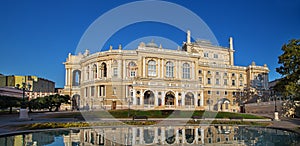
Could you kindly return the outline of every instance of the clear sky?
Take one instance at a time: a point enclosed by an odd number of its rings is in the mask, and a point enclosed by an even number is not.
[[[100,16],[106,12],[116,7],[132,1],[118,0],[119,1],[104,0],[92,0],[86,1],[80,0],[29,0],[23,1],[19,0],[1,0],[0,3],[0,73],[7,75],[35,75],[55,81],[57,87],[64,87],[64,82],[65,72],[63,63],[69,52],[74,54],[81,37],[89,26]],[[234,39],[235,59],[235,65],[248,66],[253,60],[259,65],[267,64],[270,69],[270,81],[281,76],[274,71],[277,66],[278,57],[281,53],[281,46],[289,40],[293,38],[300,38],[300,0],[249,0],[245,1],[237,0],[209,0],[205,1],[199,0],[179,0],[177,1],[170,1],[186,8],[198,15],[210,28],[216,37],[221,46],[228,47],[228,39],[231,35]],[[170,26],[152,22],[147,23],[138,23],[124,28],[110,38],[105,47],[111,44],[116,48],[120,43],[124,46],[140,37],[153,35],[154,36],[162,36],[180,44],[187,38],[184,33]],[[159,13],[159,9],[152,10]]]

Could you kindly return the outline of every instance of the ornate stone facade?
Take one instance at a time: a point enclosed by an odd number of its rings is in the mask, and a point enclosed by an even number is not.
[[[201,41],[191,42],[190,33],[188,30],[187,35],[187,42],[185,42],[181,49],[173,50],[163,48],[152,42],[146,44],[142,42],[135,50],[122,50],[121,46],[117,49],[110,48],[109,50],[90,54],[88,50],[83,54],[71,55],[70,53],[65,63],[66,73],[66,83],[64,89],[64,94],[72,96],[72,105],[74,109],[85,109],[89,110],[104,109],[120,109],[124,108],[141,109],[147,110],[152,109],[160,110],[165,109],[192,110],[211,110],[236,112],[240,110],[236,101],[234,94],[238,91],[249,88],[255,84],[263,89],[268,88],[268,74],[269,70],[267,66],[258,66],[253,63],[247,67],[237,66],[234,65],[234,51],[232,38],[229,39],[229,48],[215,46],[205,41]]]

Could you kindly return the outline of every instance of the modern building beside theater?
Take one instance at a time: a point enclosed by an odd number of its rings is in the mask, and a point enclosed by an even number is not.
[[[235,93],[245,89],[250,89],[254,86],[258,86],[262,89],[267,89],[268,85],[268,74],[269,70],[266,65],[258,66],[253,62],[248,66],[234,66],[234,56],[233,41],[231,37],[229,40],[229,47],[214,46],[210,42],[204,41],[191,42],[190,31],[188,31],[186,41],[180,49],[167,49],[152,42],[144,44],[142,41],[137,48],[132,50],[122,50],[121,45],[116,49],[110,47],[108,51],[104,51],[90,54],[88,50],[83,54],[73,55],[69,54],[65,64],[66,73],[64,94],[72,96],[72,105],[74,109],[85,109],[89,110],[106,109],[118,109],[127,108],[149,110],[175,109],[180,110],[211,110],[236,112],[240,110],[237,101]]]

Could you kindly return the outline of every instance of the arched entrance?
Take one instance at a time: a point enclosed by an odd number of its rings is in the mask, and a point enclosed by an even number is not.
[[[165,105],[174,105],[175,103],[175,94],[172,92],[170,91],[166,93],[165,98]]]
[[[223,99],[218,100],[218,110],[222,111],[226,111],[229,110],[230,100],[226,98],[221,98]]]
[[[154,105],[154,93],[152,91],[148,90],[144,93],[144,105]]]
[[[190,105],[194,105],[194,97],[193,93],[189,92],[186,94],[185,95],[185,105],[192,106]]]
[[[72,101],[72,110],[79,110],[80,104],[80,95],[76,94],[74,96],[73,94]]]

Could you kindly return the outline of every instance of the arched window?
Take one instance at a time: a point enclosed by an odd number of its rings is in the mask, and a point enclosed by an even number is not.
[[[174,64],[172,62],[168,61],[166,64],[166,77],[174,77]]]
[[[131,77],[135,77],[137,73],[137,65],[133,62],[129,62],[128,67],[129,72],[128,73],[129,75],[127,76]]]
[[[74,70],[73,73],[73,86],[79,86],[80,85],[81,75],[81,71],[79,70]]]
[[[149,62],[148,60],[148,76],[156,76],[156,62],[154,60],[150,60]]]
[[[107,77],[107,67],[105,63],[103,62],[101,65],[102,78],[103,77]]]
[[[190,77],[190,65],[188,63],[184,63],[183,65],[182,78],[185,79],[189,79]]]
[[[188,92],[185,96],[185,105],[194,105],[194,95],[190,92]]]
[[[155,96],[153,92],[149,90],[145,92],[144,95],[144,105],[154,105],[154,101],[155,97],[153,96]]]
[[[97,73],[98,73],[97,69],[97,65],[95,63],[93,66],[93,77],[96,78],[97,78]]]

